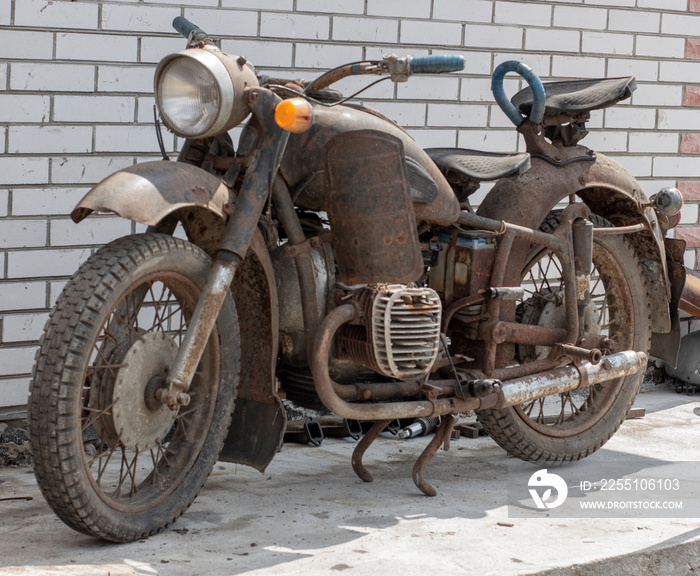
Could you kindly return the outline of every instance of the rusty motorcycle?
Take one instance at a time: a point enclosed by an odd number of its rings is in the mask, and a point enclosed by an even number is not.
[[[99,249],[75,274],[58,299],[42,339],[31,386],[29,417],[36,478],[54,512],[73,529],[105,540],[130,542],[164,530],[191,505],[217,460],[242,463],[263,471],[280,449],[287,422],[283,399],[350,419],[375,422],[354,450],[352,466],[363,481],[373,480],[362,460],[364,452],[392,419],[442,416],[440,426],[413,469],[414,482],[424,494],[436,494],[423,474],[430,459],[450,437],[455,415],[473,410],[489,435],[512,456],[549,466],[582,459],[602,446],[621,425],[639,389],[648,354],[675,363],[679,339],[678,308],[685,282],[682,242],[664,237],[677,222],[682,199],[675,189],[664,189],[650,199],[619,163],[580,145],[590,113],[628,98],[636,86],[633,78],[542,83],[533,71],[515,60],[499,65],[493,77],[494,96],[526,142],[526,153],[498,154],[455,148],[421,149],[407,132],[383,114],[345,98],[330,86],[348,76],[379,75],[381,80],[407,81],[411,75],[453,72],[465,67],[462,56],[396,57],[345,64],[310,81],[259,77],[246,58],[224,54],[202,30],[180,17],[173,26],[188,39],[187,49],[163,58],[155,72],[155,95],[162,123],[185,142],[176,162],[165,160],[138,164],[107,177],[84,197],[70,215],[77,224],[93,212],[108,212],[148,226],[146,233],[121,238]],[[508,71],[520,74],[528,85],[509,101],[502,84]],[[496,183],[474,212],[470,196],[485,180]],[[236,148],[227,131],[244,123]]]

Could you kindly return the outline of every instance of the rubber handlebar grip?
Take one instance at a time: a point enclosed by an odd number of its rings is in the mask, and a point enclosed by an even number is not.
[[[455,55],[433,55],[411,58],[409,65],[409,70],[410,74],[435,74],[458,71],[462,70],[465,65],[465,60],[463,56]]]
[[[196,30],[199,30],[199,27],[183,17],[176,17],[172,23],[173,28],[180,34],[187,39],[191,33]]]

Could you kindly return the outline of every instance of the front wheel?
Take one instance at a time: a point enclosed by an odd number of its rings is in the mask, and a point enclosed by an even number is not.
[[[232,413],[239,368],[239,329],[233,298],[226,298],[189,390],[191,404],[174,412],[157,400],[211,268],[211,259],[195,245],[157,233],[124,237],[100,249],[75,274],[59,298],[48,323],[38,353],[29,402],[30,437],[38,483],[48,503],[65,523],[81,532],[107,540],[124,542],[136,540],[163,530],[189,507],[212,469],[224,441]]]
[[[597,450],[611,437],[624,420],[638,392],[643,376],[642,372],[584,389],[542,398],[520,405],[498,410],[484,410],[476,413],[487,433],[510,454],[523,460],[554,465],[581,459]],[[649,304],[639,260],[629,243],[622,235],[594,236],[593,253],[593,269],[590,286],[591,298],[584,311],[583,319],[585,332],[609,336],[615,343],[612,352],[631,350],[648,352],[651,338]],[[532,248],[521,268],[521,285],[525,291],[525,298],[517,305],[516,322],[556,328],[566,328],[566,320],[561,261],[550,251],[541,247]],[[516,362],[521,364],[547,357],[550,349],[544,346],[518,345],[516,351]],[[553,211],[540,229],[551,233],[558,225],[558,213]],[[592,214],[591,219],[596,227],[610,226],[606,220]]]

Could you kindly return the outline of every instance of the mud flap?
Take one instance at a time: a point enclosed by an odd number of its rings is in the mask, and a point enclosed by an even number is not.
[[[675,368],[667,362],[665,368],[667,374],[672,377],[692,385],[696,387],[700,387],[700,365],[698,352],[700,349],[700,332],[696,331],[685,335],[681,340],[679,360]]]
[[[669,259],[667,262],[671,287],[670,311],[671,328],[668,333],[652,333],[650,353],[654,356],[663,360],[674,369],[677,365],[681,347],[680,324],[678,309],[685,282],[686,273],[683,265]]]
[[[280,399],[276,398],[274,404],[269,404],[248,399],[241,398],[236,401],[233,418],[225,444],[219,456],[219,460],[244,464],[264,472],[275,454],[280,450],[286,425],[286,412]]]

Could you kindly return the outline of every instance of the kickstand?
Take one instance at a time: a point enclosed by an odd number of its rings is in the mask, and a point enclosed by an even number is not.
[[[372,426],[365,435],[361,438],[353,452],[351,461],[353,469],[358,476],[365,482],[373,482],[373,475],[366,469],[362,462],[363,455],[369,447],[392,420],[377,420]]]
[[[449,414],[442,417],[441,422],[433,438],[415,463],[413,470],[413,479],[415,484],[422,492],[428,496],[436,496],[437,492],[423,477],[426,466],[431,460],[438,450],[440,446],[444,444],[444,450],[448,452],[450,445],[450,439],[455,423],[455,417]]]

